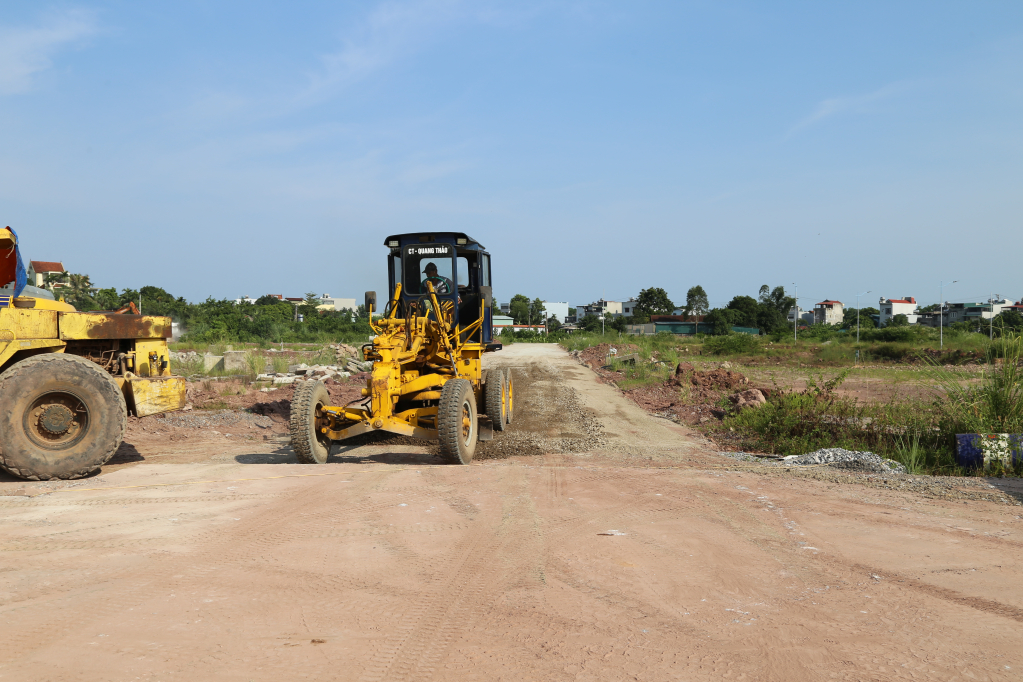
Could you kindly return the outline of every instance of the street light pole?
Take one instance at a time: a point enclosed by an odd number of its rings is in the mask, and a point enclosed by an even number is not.
[[[957,280],[953,281],[948,283],[941,282],[939,289],[940,294],[939,299],[939,349],[943,349],[943,287],[946,285],[956,284]]]
[[[857,344],[859,343],[860,337],[860,307],[858,301],[860,296],[865,295],[872,292],[870,291],[860,293],[856,295],[857,304]]]
[[[797,341],[797,326],[799,317],[798,296],[798,286],[793,282],[794,292],[794,307],[793,311],[794,319],[794,343],[798,342]]]

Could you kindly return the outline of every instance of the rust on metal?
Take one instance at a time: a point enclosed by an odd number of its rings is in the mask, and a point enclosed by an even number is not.
[[[60,338],[64,340],[81,339],[165,339],[172,337],[171,318],[160,316],[145,316],[103,313],[61,313],[59,321]]]

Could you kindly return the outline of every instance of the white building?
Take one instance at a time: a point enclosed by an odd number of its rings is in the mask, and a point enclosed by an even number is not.
[[[345,310],[356,311],[358,306],[355,298],[334,298],[325,293],[321,295],[317,308],[321,310],[333,310],[338,311]]]
[[[841,302],[834,300],[825,300],[815,305],[813,312],[813,320],[814,324],[823,324],[834,325],[841,324],[844,320],[844,307]]]
[[[920,316],[917,312],[918,305],[914,297],[905,297],[902,299],[886,299],[882,296],[879,301],[879,326],[886,326],[889,320],[895,316],[901,314],[906,316],[910,324],[917,324]]]
[[[632,317],[635,313],[636,306],[638,302],[635,298],[631,298],[627,301],[622,302],[622,315],[625,317]],[[680,314],[676,312],[672,314]]]
[[[813,324],[814,320],[814,315],[813,311],[806,311],[800,307],[797,306],[789,309],[787,316],[787,320],[789,324],[794,324],[797,317],[802,322],[809,324]]]
[[[569,314],[569,306],[568,302],[562,302],[542,301],[545,311],[546,320],[553,316],[559,321],[557,322],[564,324]]]
[[[607,301],[600,298],[597,302],[577,307],[577,319],[580,320],[587,315],[593,315],[599,317],[615,317],[623,315],[623,302],[613,301]]]

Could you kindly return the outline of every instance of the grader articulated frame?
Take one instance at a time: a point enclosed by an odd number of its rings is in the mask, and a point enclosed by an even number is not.
[[[503,431],[512,419],[514,390],[510,370],[482,370],[482,354],[502,349],[500,344],[492,343],[490,256],[480,244],[462,233],[418,233],[389,236],[384,243],[390,250],[388,263],[390,296],[381,316],[374,321],[375,292],[366,293],[366,305],[376,337],[363,348],[364,359],[375,363],[360,405],[333,406],[323,383],[309,380],[299,385],[292,400],[290,423],[292,445],[299,462],[324,463],[332,443],[373,431],[385,431],[439,442],[443,456],[451,462],[466,464],[474,457],[477,441],[492,439],[494,430]]]

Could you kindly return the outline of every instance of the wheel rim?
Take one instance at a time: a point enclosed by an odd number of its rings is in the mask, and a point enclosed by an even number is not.
[[[473,432],[472,417],[472,407],[469,400],[464,400],[462,408],[462,432],[463,440],[466,446],[471,445]]]
[[[323,402],[316,402],[314,409],[314,414],[313,425],[315,440],[329,451],[331,440],[323,433],[322,429],[329,426],[329,419],[322,410]]]
[[[37,397],[24,413],[23,422],[24,429],[30,440],[36,445],[44,449],[59,450],[71,448],[84,438],[90,427],[90,415],[87,404],[76,394],[66,391],[46,392]]]

